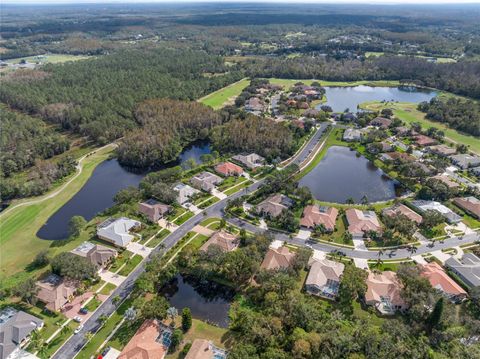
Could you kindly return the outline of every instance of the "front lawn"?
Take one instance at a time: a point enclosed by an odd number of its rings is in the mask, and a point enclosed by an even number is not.
[[[111,283],[107,283],[100,291],[99,293],[105,295],[110,295],[111,293],[116,287],[115,285]]]
[[[139,263],[143,260],[143,257],[137,254],[136,254],[126,262],[125,266],[120,270],[118,274],[124,276],[128,276],[128,274],[136,268]]]
[[[114,272],[114,273],[119,270],[119,269],[128,259],[132,257],[133,253],[127,250],[125,250],[125,251],[119,254],[115,259],[109,269],[109,271]]]
[[[169,230],[165,229],[163,229],[159,234],[146,244],[146,246],[150,248],[154,248],[163,241],[163,239],[171,233]]]
[[[189,219],[194,216],[194,213],[190,211],[186,211],[185,213],[176,219],[173,223],[179,226],[186,222]]]
[[[203,209],[204,209],[219,201],[219,198],[212,196],[206,201],[198,205],[198,208]]]
[[[86,309],[90,312],[94,312],[101,304],[102,302],[98,299],[94,297],[83,307]]]
[[[243,189],[249,186],[253,183],[251,180],[245,180],[245,181],[230,188],[223,192],[228,196],[238,192]]]

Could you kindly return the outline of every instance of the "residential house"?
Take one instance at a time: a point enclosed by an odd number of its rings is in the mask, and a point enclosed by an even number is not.
[[[232,159],[241,163],[250,169],[255,169],[255,168],[263,166],[265,163],[265,159],[261,156],[255,153],[253,153],[244,155],[243,154],[237,155],[232,157]]]
[[[348,224],[348,230],[352,235],[354,237],[363,237],[367,233],[371,231],[381,234],[382,228],[380,223],[374,211],[365,211],[357,209],[351,208],[347,209],[345,213]]]
[[[329,299],[333,299],[337,296],[340,285],[340,280],[345,267],[344,264],[326,259],[314,260],[311,266],[305,282],[305,288],[308,293]]]
[[[200,193],[201,192],[197,190],[188,185],[182,183],[178,183],[173,189],[177,192],[177,201],[179,204],[183,204],[189,201],[191,197],[198,193]]]
[[[287,247],[283,246],[277,249],[273,248],[269,249],[266,254],[260,268],[266,270],[271,270],[286,269],[290,267],[293,263],[294,257],[295,259],[295,254],[291,252]]]
[[[439,156],[446,157],[453,155],[456,153],[456,149],[448,146],[444,144],[439,144],[441,145],[436,145],[428,147],[428,149],[430,152]]]
[[[101,239],[114,244],[119,247],[125,248],[135,237],[129,232],[132,230],[140,227],[141,223],[138,221],[124,217],[122,217],[117,219],[113,218],[109,218],[97,226],[97,236]]]
[[[0,359],[4,359],[18,357],[21,351],[21,349],[28,341],[31,333],[36,330],[40,330],[44,326],[44,322],[40,319],[23,311],[19,311],[11,307],[7,307],[0,311]]]
[[[118,255],[117,251],[111,248],[102,245],[96,244],[86,241],[81,244],[70,252],[87,259],[93,265],[98,268],[104,268]]]
[[[154,199],[149,199],[144,202],[141,202],[139,205],[138,211],[146,216],[151,222],[156,223],[167,214],[171,211],[172,207],[168,205],[161,203]]]
[[[456,198],[453,199],[453,203],[471,215],[477,218],[478,219],[480,219],[480,200],[475,197],[471,196],[467,197],[461,198],[460,197]]]
[[[377,117],[371,121],[370,124],[370,125],[382,128],[383,129],[387,129],[391,125],[393,121],[390,119],[382,117]]]
[[[385,208],[382,212],[383,216],[394,217],[401,215],[405,216],[412,221],[418,223],[416,224],[420,224],[422,221],[422,216],[411,209],[405,205],[400,203],[399,203],[387,208]]]
[[[447,274],[439,264],[435,262],[431,262],[422,266],[421,276],[425,278],[430,282],[431,286],[439,291],[449,299],[453,302],[459,302],[464,300],[467,296],[467,292],[450,277]]]
[[[383,153],[379,158],[383,161],[391,161],[393,162],[399,160],[397,161],[408,162],[414,162],[416,158],[406,153],[398,152],[389,152],[387,153]]]
[[[437,141],[434,139],[430,137],[423,135],[420,134],[415,136],[415,143],[419,146],[424,147],[433,145],[437,144]]]
[[[387,271],[380,273],[376,273],[372,271],[368,271],[368,276],[366,281],[367,289],[365,296],[365,304],[373,306],[378,310],[378,312],[384,315],[392,315],[399,311],[404,311],[407,307],[405,302],[401,297],[401,293],[402,287],[400,282],[397,277],[395,272]]]
[[[386,142],[382,142],[378,143],[371,143],[367,145],[367,151],[370,153],[374,154],[386,152],[390,152],[394,150],[394,147],[390,144]]]
[[[234,250],[238,247],[240,242],[237,236],[229,233],[224,230],[219,230],[212,235],[207,242],[202,245],[200,249],[202,251],[207,251],[211,245],[217,245],[221,250],[225,252],[229,252]]]
[[[440,203],[435,201],[420,200],[412,201],[412,205],[419,209],[420,211],[425,212],[429,210],[435,211],[439,213],[450,223],[457,223],[461,221],[462,217],[455,213],[447,207]]]
[[[454,164],[462,169],[467,169],[467,168],[480,166],[480,156],[473,155],[467,154],[456,154],[458,155],[453,155],[449,157]]]
[[[235,175],[239,176],[243,174],[243,169],[239,166],[230,162],[224,162],[215,166],[215,171],[224,176],[235,176]]]
[[[320,113],[320,111],[315,109],[308,109],[302,114],[306,117],[311,118],[316,118]]]
[[[452,256],[445,261],[445,266],[458,276],[464,283],[470,287],[475,287],[480,286],[480,258],[472,253],[465,253],[460,260]]]
[[[183,359],[226,359],[227,355],[226,351],[222,349],[215,346],[212,342],[205,339],[195,339],[192,344],[187,354]]]
[[[451,178],[448,174],[444,173],[443,173],[432,177],[430,178],[438,180],[445,184],[449,189],[454,189],[460,187],[460,184],[459,184],[451,179]]]
[[[330,232],[334,231],[336,220],[338,215],[338,211],[335,207],[331,207],[314,205],[309,205],[304,208],[303,215],[300,221],[300,226],[312,229],[319,225],[323,225],[326,230]]]
[[[205,171],[198,174],[191,178],[191,182],[194,187],[201,189],[207,192],[211,192],[215,187],[215,186],[223,181],[224,180],[220,177],[212,173]]]
[[[364,133],[365,132],[360,129],[356,129],[348,128],[344,131],[343,138],[343,140],[348,142],[361,141],[362,138]]]
[[[293,201],[288,197],[282,194],[273,194],[256,206],[256,210],[258,214],[269,216],[267,217],[273,218],[277,217],[285,210],[293,206]]]
[[[259,115],[265,110],[265,105],[264,103],[260,98],[256,97],[252,97],[245,102],[245,111],[250,112],[254,114]]]
[[[36,284],[38,291],[36,296],[39,301],[45,304],[45,308],[53,312],[61,310],[67,302],[68,302],[73,298],[76,288],[72,281],[67,281],[55,274],[49,274],[47,277],[36,282]]]
[[[393,128],[396,135],[402,137],[400,136],[405,136],[409,135],[410,131],[411,130],[407,127],[401,126]]]
[[[166,356],[168,349],[168,345],[162,334],[162,327],[158,321],[150,319],[145,321],[123,349],[117,359],[162,359]]]

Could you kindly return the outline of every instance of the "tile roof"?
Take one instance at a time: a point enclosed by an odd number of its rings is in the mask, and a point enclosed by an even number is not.
[[[334,231],[336,219],[338,215],[338,210],[334,207],[329,207],[314,205],[309,205],[304,208],[303,215],[300,221],[300,225],[309,228],[313,228],[318,225],[323,224],[327,230]]]
[[[157,341],[160,334],[160,324],[155,320],[146,320],[137,331],[124,348],[118,358],[119,359],[161,359],[165,357],[167,350],[161,342]]]
[[[228,252],[233,250],[237,248],[239,244],[238,238],[234,235],[222,230],[216,232],[212,235],[208,241],[201,246],[200,250],[205,251],[212,245],[218,245],[223,251]]]
[[[339,286],[341,276],[343,273],[345,266],[344,264],[326,259],[320,260],[314,260],[312,264],[305,282],[305,286],[313,286],[317,287],[321,290],[324,290],[331,295],[334,296],[337,294]]]
[[[153,199],[149,199],[144,202],[139,203],[139,209],[138,207],[139,212],[144,214],[153,222],[157,222],[163,215],[171,210],[171,206],[162,203]]]
[[[467,295],[466,291],[451,278],[447,274],[439,264],[435,262],[431,262],[423,266],[423,271],[421,272],[421,276],[427,278],[432,286],[433,287],[447,294],[452,295]]]
[[[366,303],[369,305],[374,305],[382,314],[392,314],[395,310],[389,305],[401,307],[399,309],[405,308],[406,304],[401,297],[401,285],[395,273],[391,271],[387,271],[380,273],[375,273],[372,271],[368,271],[368,276],[366,281],[367,285],[367,290],[365,296]]]
[[[453,199],[454,204],[480,219],[480,200],[475,197],[471,196],[462,198],[458,197]]]
[[[225,176],[229,176],[235,174],[240,175],[243,173],[243,169],[241,167],[230,162],[224,162],[215,166],[215,171]]]
[[[36,286],[40,289],[37,294],[37,298],[42,302],[46,304],[46,308],[52,311],[58,311],[69,301],[70,297],[74,295],[75,290],[75,286],[73,282],[68,282],[62,278],[55,274],[51,274],[43,279],[36,282]]]
[[[290,252],[290,250],[286,247],[283,246],[277,249],[270,248],[266,254],[261,266],[262,269],[270,270],[283,269],[289,268],[295,257],[295,253]]]
[[[348,224],[348,231],[353,235],[362,235],[366,232],[370,231],[374,231],[380,233],[382,229],[379,221],[374,211],[363,211],[358,209],[350,208],[345,211]]]
[[[399,203],[395,205],[384,209],[382,213],[387,216],[392,217],[393,217],[397,216],[401,214],[404,215],[411,220],[419,224],[422,222],[422,216],[403,204]]]

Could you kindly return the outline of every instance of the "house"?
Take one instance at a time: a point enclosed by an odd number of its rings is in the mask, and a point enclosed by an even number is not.
[[[188,185],[182,183],[178,183],[173,189],[177,192],[177,201],[180,205],[189,201],[191,197],[198,193],[200,193],[201,192],[197,190]]]
[[[363,135],[363,131],[359,129],[357,129],[347,128],[344,132],[343,136],[343,140],[348,142],[359,141],[362,139]]]
[[[441,145],[436,145],[428,147],[428,149],[430,152],[439,156],[446,157],[453,155],[456,153],[456,149],[448,146],[444,144],[439,144]]]
[[[157,320],[150,319],[145,321],[140,327],[121,352],[117,359],[163,359],[166,355],[168,350],[168,346],[167,342],[162,334],[162,327]]]
[[[259,114],[264,111],[265,107],[264,103],[260,98],[256,97],[252,97],[245,102],[245,111],[250,112],[255,114]]]
[[[395,161],[410,162],[414,162],[415,158],[412,156],[406,153],[398,152],[389,152],[387,153],[383,153],[380,157],[381,160],[385,162],[386,161]]]
[[[475,167],[480,166],[480,157],[475,155],[465,154],[456,154],[458,155],[453,155],[449,157],[453,163],[462,169],[466,169],[470,167]]]
[[[215,186],[223,181],[224,180],[220,177],[214,174],[207,171],[205,171],[195,175],[190,181],[194,187],[201,189],[207,192],[211,192],[215,187]]]
[[[219,246],[221,250],[225,252],[229,252],[235,250],[239,245],[239,239],[234,235],[222,230],[216,232],[210,237],[208,241],[201,246],[200,251],[207,251],[211,245],[215,245]]]
[[[440,203],[435,201],[420,200],[412,201],[412,205],[419,209],[420,211],[425,212],[429,210],[432,210],[437,212],[444,216],[446,220],[450,223],[457,223],[461,221],[462,217],[455,213],[447,207]]]
[[[382,129],[386,129],[391,125],[393,121],[390,119],[382,117],[377,117],[371,121],[370,124],[370,125],[382,128]]]
[[[73,282],[67,281],[55,274],[50,274],[45,278],[36,282],[36,287],[38,288],[37,299],[45,304],[45,308],[53,312],[58,311],[63,308],[64,305],[69,302],[74,295],[76,288]]]
[[[394,131],[397,136],[406,136],[410,133],[410,129],[408,127],[400,126],[394,128]]]
[[[267,252],[262,263],[261,264],[260,268],[266,270],[272,270],[285,269],[289,268],[292,264],[295,257],[295,254],[291,252],[287,247],[283,246],[277,249],[271,247]]]
[[[230,162],[224,162],[215,166],[215,171],[224,176],[231,176],[238,175],[238,176],[243,174],[243,170],[241,167]]]
[[[242,154],[232,157],[232,159],[246,166],[247,168],[252,169],[263,166],[265,162],[265,159],[261,156],[255,153],[250,153],[252,154],[242,155]]]
[[[445,266],[458,276],[464,283],[470,287],[475,287],[480,286],[480,258],[472,253],[465,253],[460,260],[452,256],[445,261]]]
[[[367,146],[367,151],[370,153],[374,154],[386,152],[392,152],[394,149],[394,147],[390,144],[386,142],[382,142],[378,143],[369,143]]]
[[[4,359],[17,357],[16,353],[19,353],[21,349],[28,341],[31,333],[36,330],[40,330],[44,326],[44,322],[40,319],[23,311],[19,311],[11,307],[6,307],[0,311],[0,359]]]
[[[275,194],[270,196],[255,207],[258,214],[269,216],[271,218],[278,217],[283,211],[293,206],[293,201],[285,195],[281,194]]]
[[[432,262],[422,266],[421,276],[425,278],[430,282],[431,286],[439,291],[449,299],[453,302],[460,302],[466,299],[467,295],[466,291],[451,278],[447,274],[439,264],[435,262]]]
[[[195,339],[192,344],[187,354],[183,359],[227,359],[227,354],[224,350],[217,347],[210,341],[203,339]]]
[[[405,216],[410,220],[419,224],[422,222],[422,216],[403,204],[399,203],[387,208],[385,208],[382,212],[383,216],[394,217],[401,215]]]
[[[305,282],[305,289],[308,293],[329,299],[333,299],[337,296],[340,285],[340,279],[345,267],[344,264],[326,259],[314,260],[311,266]]]
[[[451,179],[449,175],[445,173],[443,173],[432,177],[430,178],[440,181],[446,185],[449,189],[454,189],[460,187],[460,184],[459,184]]]
[[[377,233],[381,233],[382,231],[381,225],[374,211],[364,211],[357,209],[351,208],[347,209],[345,213],[348,224],[348,231],[355,237],[362,237],[368,232],[372,231]]]
[[[117,219],[109,218],[97,226],[97,236],[101,239],[114,244],[119,247],[125,248],[135,237],[129,232],[133,229],[139,228],[142,224],[140,222],[135,220],[123,217]]]
[[[467,197],[461,198],[455,198],[453,199],[453,203],[465,211],[478,219],[480,219],[480,200],[475,197],[471,196]]]
[[[336,219],[338,215],[338,210],[334,207],[330,207],[314,205],[309,205],[304,208],[303,215],[300,221],[300,226],[312,229],[319,225],[323,225],[327,231],[333,232],[335,227]]]
[[[373,306],[382,314],[385,315],[392,315],[399,311],[405,310],[408,307],[401,297],[401,285],[395,273],[391,271],[387,271],[380,273],[376,273],[368,270],[368,276],[366,281],[367,289],[365,296],[365,304]]]
[[[138,211],[143,214],[147,216],[147,217],[151,222],[156,223],[167,214],[171,211],[172,207],[157,201],[154,199],[149,199],[144,202],[141,202],[139,205]]]
[[[111,248],[102,245],[94,244],[90,242],[86,241],[81,244],[70,252],[87,259],[91,263],[98,268],[104,268],[118,255],[117,251]]]
[[[437,141],[434,139],[430,137],[423,135],[420,134],[415,136],[415,143],[419,146],[424,147],[433,145],[437,144]]]
[[[317,117],[320,113],[320,111],[315,109],[307,109],[303,114],[304,116],[309,118],[313,118]]]

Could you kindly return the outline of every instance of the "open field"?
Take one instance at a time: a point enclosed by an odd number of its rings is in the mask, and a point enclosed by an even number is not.
[[[249,85],[250,80],[245,78],[237,82],[216,91],[198,100],[200,102],[215,109],[218,109],[223,107],[241,93],[243,89]]]
[[[443,123],[431,121],[425,118],[425,114],[416,109],[417,105],[412,103],[383,103],[375,101],[376,102],[368,102],[361,104],[361,108],[369,110],[378,111],[382,110],[384,108],[389,108],[393,109],[395,116],[408,123],[417,122],[421,123],[424,128],[434,127],[442,130],[445,134],[446,138],[456,143],[462,143],[468,145],[472,151],[480,154],[480,139],[476,137],[464,134],[448,127]]]
[[[47,55],[33,56],[18,58],[8,60],[4,61],[11,64],[19,64],[22,59],[30,63],[40,63],[44,64],[49,63],[61,63],[65,62],[72,61],[84,60],[90,58],[90,56],[80,56],[65,54],[49,54]]]
[[[16,201],[12,206],[22,203],[30,203],[14,208],[0,216],[0,230],[2,234],[0,240],[0,279],[2,283],[0,287],[10,286],[8,282],[17,282],[32,275],[33,272],[25,271],[26,266],[32,261],[37,253],[43,250],[48,250],[50,256],[72,249],[79,244],[79,240],[63,243],[42,240],[36,237],[36,233],[49,217],[65,204],[72,197],[80,190],[90,177],[97,165],[108,158],[113,149],[113,145],[99,150],[94,154],[84,159],[82,172],[76,177],[63,187],[52,192],[59,191],[56,196],[49,198],[50,192],[39,198]]]
[[[302,82],[308,85],[315,81],[319,82],[322,86],[337,87],[346,87],[364,85],[382,87],[394,87],[399,86],[400,83],[397,81],[390,81],[386,80],[382,81],[366,81],[368,80],[345,82],[333,81],[329,81],[318,79],[301,80],[297,79],[286,79],[270,78],[269,80],[272,84],[276,84],[284,86],[287,88],[292,86],[298,82]]]
[[[435,58],[437,63],[452,63],[456,62],[456,60],[452,58],[442,57],[430,56],[416,55],[413,57],[427,59]],[[366,58],[377,57],[385,55],[385,53],[383,52],[365,52],[365,56]],[[408,55],[400,54],[390,54],[388,55],[395,56],[406,56]]]

